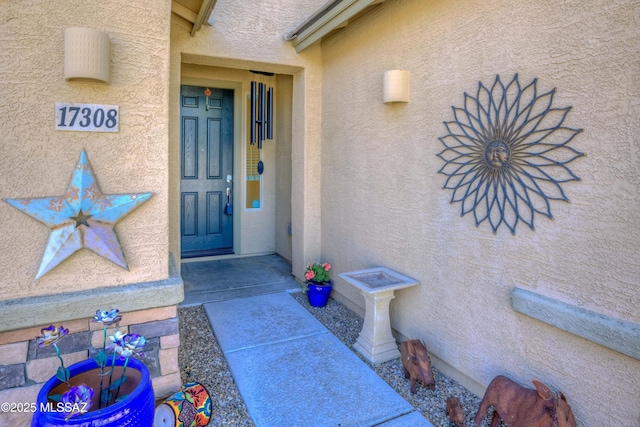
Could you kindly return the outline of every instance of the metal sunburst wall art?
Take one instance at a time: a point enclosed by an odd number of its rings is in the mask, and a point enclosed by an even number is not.
[[[513,235],[520,220],[534,230],[534,215],[538,213],[552,219],[550,200],[569,201],[562,188],[562,183],[581,180],[566,165],[584,154],[567,145],[583,130],[562,126],[571,107],[557,108],[551,107],[556,88],[538,95],[537,78],[522,88],[517,75],[505,86],[498,75],[490,88],[480,81],[475,97],[464,92],[464,107],[452,107],[454,120],[444,123],[449,134],[439,138],[446,149],[437,154],[445,163],[438,172],[447,176],[443,189],[452,190],[451,203],[461,203],[461,216],[473,212],[477,227],[487,219],[494,233],[504,223]]]
[[[99,255],[128,270],[128,267],[114,228],[117,222],[151,197],[153,193],[137,193],[113,195],[103,195],[99,188],[86,154],[83,150],[73,172],[71,181],[65,193],[61,196],[38,198],[4,199],[6,202],[50,228],[49,240],[35,280],[37,280],[77,251],[86,248]]]

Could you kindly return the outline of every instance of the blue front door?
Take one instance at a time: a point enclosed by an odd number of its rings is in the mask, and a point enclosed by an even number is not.
[[[233,90],[213,89],[182,85],[181,90],[181,254],[183,258],[233,253],[233,186]]]

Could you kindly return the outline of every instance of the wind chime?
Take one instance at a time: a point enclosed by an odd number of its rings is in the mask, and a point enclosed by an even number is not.
[[[250,141],[251,145],[258,144],[258,148],[262,150],[262,142],[266,139],[271,140],[273,132],[273,100],[274,96],[273,87],[267,88],[266,84],[261,82],[251,81],[251,122]],[[273,73],[250,70],[253,73],[268,76],[273,76]]]

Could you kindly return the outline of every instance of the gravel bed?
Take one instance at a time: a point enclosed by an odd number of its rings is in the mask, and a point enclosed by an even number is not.
[[[179,361],[182,382],[197,381],[204,385],[213,396],[213,402],[211,427],[226,426],[254,426],[234,381],[229,371],[227,363],[213,334],[202,306],[179,308],[179,324],[181,345],[179,351]],[[473,421],[481,399],[436,369],[432,367],[436,385],[434,391],[417,384],[417,394],[411,394],[409,380],[405,378],[402,364],[400,359],[373,365],[361,357],[362,360],[436,427],[453,427],[445,413],[446,399],[450,396],[457,397],[463,409],[466,426],[475,426]],[[320,308],[310,307],[305,293],[299,292],[291,295],[350,349],[357,338],[362,327],[363,320],[353,312],[337,301],[330,299],[326,307]],[[481,426],[488,427],[490,411]]]
[[[225,358],[214,336],[203,306],[192,306],[178,309],[179,322],[180,346],[178,356],[178,361],[181,372],[182,384],[195,381],[204,385],[212,397],[212,416],[209,426],[214,427],[222,426],[245,427],[253,427],[254,425],[248,413],[246,406],[232,377]]]

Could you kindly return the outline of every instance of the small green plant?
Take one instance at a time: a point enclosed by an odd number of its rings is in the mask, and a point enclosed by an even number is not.
[[[319,263],[314,261],[308,265],[305,274],[305,278],[309,281],[319,283],[329,282],[329,270],[331,269],[331,265],[328,263]]]

